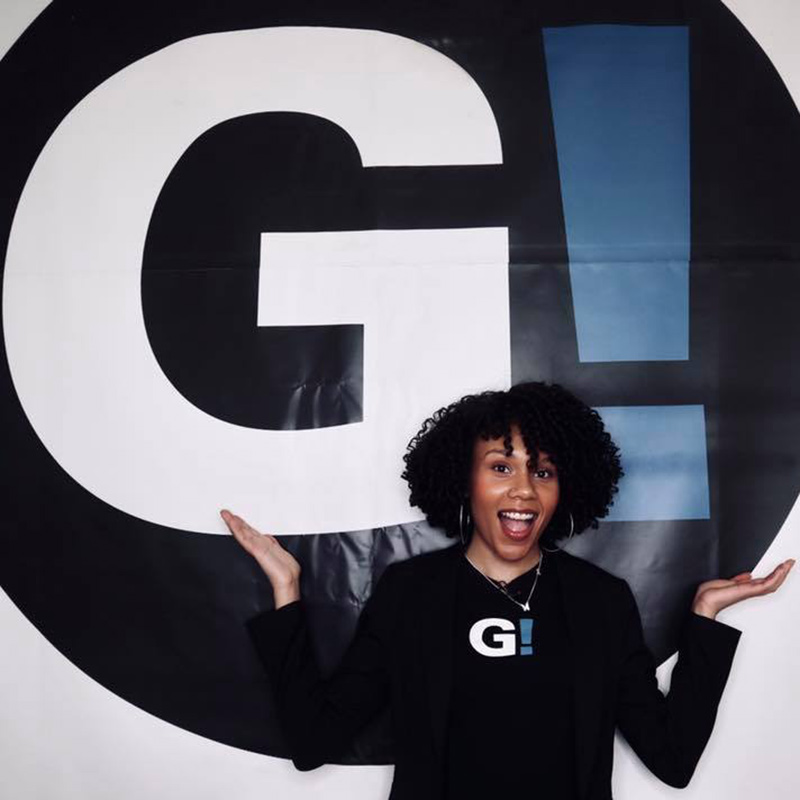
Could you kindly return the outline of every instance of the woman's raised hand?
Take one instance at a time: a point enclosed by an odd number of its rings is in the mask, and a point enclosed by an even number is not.
[[[300,599],[299,581],[301,569],[299,563],[287,550],[282,547],[274,536],[260,533],[249,525],[245,520],[227,510],[221,510],[221,516],[238,543],[256,560],[269,579],[272,586],[275,600],[275,609]]]
[[[776,591],[783,582],[794,564],[795,559],[789,559],[779,564],[767,577],[753,579],[751,573],[742,573],[730,579],[718,579],[705,582],[699,585],[693,602],[692,609],[697,614],[714,619],[720,610],[748,598],[764,595]]]

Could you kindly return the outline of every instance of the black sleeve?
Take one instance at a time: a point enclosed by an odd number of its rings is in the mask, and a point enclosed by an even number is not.
[[[354,638],[334,673],[326,680],[321,679],[309,638],[309,630],[302,601],[296,601],[277,610],[268,611],[248,621],[247,627],[272,684],[280,723],[287,738],[294,765],[301,770],[309,770],[333,761],[347,748],[355,735],[389,700],[389,672],[387,662],[387,645],[394,599],[391,565],[384,573],[361,613]]]
[[[669,694],[665,697],[658,687],[655,662],[644,641],[641,622],[635,599],[626,583],[625,600],[627,607],[624,654],[617,700],[617,723],[625,738],[649,770],[668,785],[681,788],[688,784],[711,734],[717,711],[741,632],[734,628],[691,612],[687,617],[682,633],[677,662],[673,670]]]

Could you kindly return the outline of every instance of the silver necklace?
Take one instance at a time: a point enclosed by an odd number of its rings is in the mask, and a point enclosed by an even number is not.
[[[536,575],[530,591],[526,600],[523,604],[510,595],[505,587],[505,582],[500,582],[504,585],[499,586],[491,579],[487,576],[474,564],[466,553],[464,553],[465,557],[471,566],[492,586],[524,611],[530,612],[530,601],[541,574],[544,557],[544,551],[540,551],[540,558],[536,568]]]

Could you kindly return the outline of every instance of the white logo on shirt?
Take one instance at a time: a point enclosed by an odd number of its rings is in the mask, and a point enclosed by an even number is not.
[[[475,651],[482,655],[490,657],[497,657],[512,656],[517,654],[515,624],[509,620],[501,618],[485,618],[475,622],[471,627],[469,633],[469,641]],[[530,619],[519,619],[521,648],[519,655],[532,655],[531,634],[534,620]],[[488,642],[485,636],[487,631],[494,631],[488,635]]]

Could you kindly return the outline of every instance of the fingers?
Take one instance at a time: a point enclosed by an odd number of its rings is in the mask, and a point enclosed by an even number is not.
[[[232,532],[239,532],[243,534],[256,534],[259,532],[254,529],[242,518],[234,514],[227,510],[223,510],[219,513],[231,531]]]
[[[724,579],[717,579],[715,580],[706,582],[700,586],[702,590],[711,589],[718,589],[725,588],[729,586],[734,585],[734,582]]]
[[[785,580],[795,563],[793,559],[789,559],[775,568],[768,578],[765,579],[765,585],[769,586],[768,591],[775,591]]]
[[[756,579],[756,582],[769,583],[784,579],[793,566],[794,561],[792,559],[785,561],[778,565],[766,576],[760,579]]]
[[[730,579],[716,579],[704,582],[698,587],[698,591],[704,591],[710,589],[717,589],[726,588],[730,586],[735,586],[737,583],[744,582],[744,580],[739,580],[740,576],[736,576],[736,578]]]
[[[242,518],[225,509],[220,514],[230,531],[242,547],[253,555],[260,539],[272,539],[274,542],[274,538],[263,535],[253,528]]]
[[[782,585],[795,563],[795,559],[789,559],[776,566],[769,575],[762,578],[754,579],[747,584],[754,590],[747,595],[749,596],[758,596],[774,592]]]
[[[706,582],[700,585],[695,596],[695,608],[712,608],[717,612],[722,609],[751,597],[762,596],[776,591],[782,584],[795,563],[793,558],[779,564],[768,576],[753,579],[750,573],[740,573],[729,580],[719,579]]]
[[[219,513],[232,534],[238,538],[246,534],[246,524],[244,520],[236,515],[227,510],[223,510]]]
[[[262,533],[251,526],[242,518],[225,509],[220,511],[220,515],[235,538],[245,547],[247,544],[254,545],[261,542],[267,542],[280,546],[276,537],[271,534]]]
[[[244,528],[244,521],[240,518],[227,511],[222,511],[221,515],[231,533],[241,546],[249,551],[246,532]]]
[[[752,573],[748,572],[739,573],[728,580],[709,581],[708,583],[713,586],[719,586],[735,584],[752,583],[760,586],[766,582],[777,580],[779,578],[784,579],[795,562],[792,558],[775,567],[770,574],[762,578],[753,579]]]

